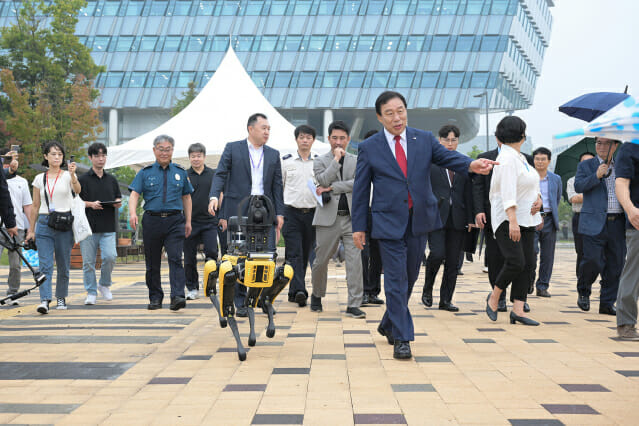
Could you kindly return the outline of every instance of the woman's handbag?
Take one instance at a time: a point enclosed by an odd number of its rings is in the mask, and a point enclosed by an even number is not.
[[[47,174],[46,170],[43,177],[45,199],[47,206],[47,208],[50,212],[48,218],[47,225],[53,229],[58,231],[65,232],[71,230],[73,224],[74,218],[71,211],[67,212],[57,212],[55,211],[51,212],[49,206],[49,201],[46,188],[47,186]]]

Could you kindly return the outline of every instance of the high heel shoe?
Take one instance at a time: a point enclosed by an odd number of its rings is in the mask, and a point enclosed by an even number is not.
[[[516,324],[514,323],[519,322],[525,325],[532,326],[538,326],[541,324],[540,323],[527,317],[520,316],[516,315],[512,310],[510,313],[510,323],[512,324]]]
[[[496,321],[497,319],[498,311],[490,309],[489,300],[492,293],[489,293],[486,300],[486,313],[488,316],[492,321]],[[511,318],[512,320],[512,315]]]

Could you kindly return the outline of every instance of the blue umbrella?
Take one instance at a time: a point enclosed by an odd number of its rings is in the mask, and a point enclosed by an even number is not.
[[[583,95],[572,100],[559,107],[559,111],[571,116],[588,122],[592,121],[629,97],[627,93],[603,92],[596,92]]]

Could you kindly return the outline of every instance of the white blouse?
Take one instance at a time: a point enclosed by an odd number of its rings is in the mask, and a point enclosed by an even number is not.
[[[40,203],[39,214],[49,214],[49,210],[45,198],[45,189],[49,200],[49,207],[59,212],[67,212],[71,210],[73,198],[73,191],[71,183],[71,175],[66,171],[62,170],[56,183],[55,177],[48,179],[48,190],[44,182],[44,173],[36,175],[33,181],[33,187],[38,188],[40,192]],[[54,192],[51,195],[49,191]]]
[[[539,175],[535,169],[527,163],[525,156],[506,144],[502,144],[501,150],[496,160],[499,164],[494,169],[491,181],[489,196],[491,207],[491,219],[494,233],[503,222],[508,220],[506,209],[515,206],[518,225],[526,227],[536,226],[542,222],[540,213],[531,216],[530,210],[540,194],[540,180]]]

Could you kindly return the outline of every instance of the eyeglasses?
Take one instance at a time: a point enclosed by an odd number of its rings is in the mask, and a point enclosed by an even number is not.
[[[459,143],[459,139],[458,138],[454,138],[452,139],[442,139],[442,142],[449,144]]]
[[[162,153],[168,153],[172,151],[174,149],[171,147],[167,148],[154,148],[158,151]]]
[[[611,142],[607,142],[597,141],[596,144],[598,146],[607,146],[611,145]]]

